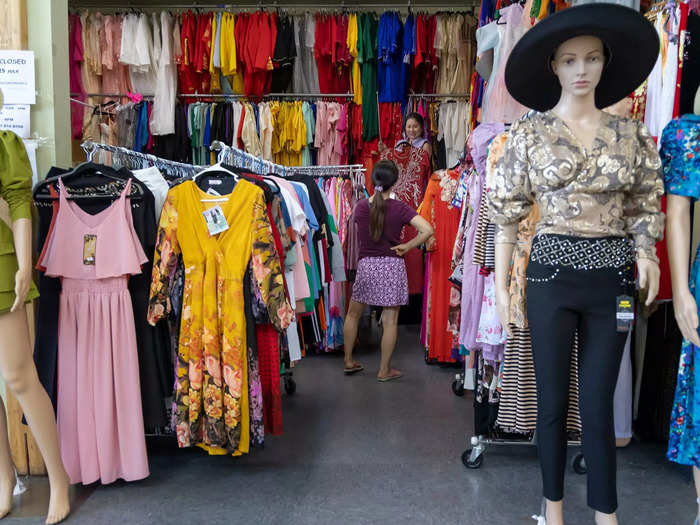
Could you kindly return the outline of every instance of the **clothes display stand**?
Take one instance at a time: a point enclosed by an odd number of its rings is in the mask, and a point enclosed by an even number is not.
[[[259,175],[274,174],[281,177],[303,174],[316,178],[346,178],[351,180],[353,184],[364,186],[365,170],[362,165],[290,167],[279,165],[254,156],[244,151],[227,145],[220,141],[213,141],[209,149],[217,154],[217,162],[244,169]],[[99,156],[100,160],[118,167],[127,167],[131,169],[155,167],[168,179],[190,179],[207,167],[166,160],[150,154],[135,151],[122,147],[96,142],[86,141],[81,144],[89,163]],[[288,355],[282,355],[280,375],[285,390],[288,395],[294,395],[298,386],[293,377],[292,366]],[[153,435],[162,435],[167,433],[156,431]]]

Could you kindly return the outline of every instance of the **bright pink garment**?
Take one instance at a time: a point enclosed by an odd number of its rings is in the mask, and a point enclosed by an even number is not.
[[[103,17],[103,31],[101,32],[102,74],[102,91],[105,93],[127,93],[132,90],[129,75],[128,66],[120,63],[119,58],[121,50],[122,30],[122,16],[115,16],[107,15]],[[119,101],[118,97],[111,100]]]
[[[120,197],[110,207],[95,215],[88,214],[66,198],[65,187],[60,183],[60,206],[41,263],[46,269],[46,276],[61,277],[62,287],[59,305],[58,366],[57,383],[57,424],[62,459],[71,482],[88,484],[100,480],[104,485],[120,478],[130,481],[146,478],[149,474],[141,402],[138,361],[133,310],[127,284],[129,275],[140,273],[140,266],[147,261],[133,227],[131,207],[125,200],[131,186],[129,181]],[[94,264],[85,264],[84,245],[95,236]]]
[[[75,14],[69,14],[69,73],[70,93],[77,95],[77,100],[85,101],[81,72],[81,64],[83,60],[83,51],[82,24],[79,16]],[[77,139],[81,139],[85,106],[75,102],[71,102],[71,122],[72,138]]]

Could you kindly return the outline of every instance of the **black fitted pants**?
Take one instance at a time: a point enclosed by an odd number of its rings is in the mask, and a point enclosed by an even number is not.
[[[570,267],[542,265],[531,261],[527,268],[527,312],[531,335],[536,378],[538,406],[537,437],[543,482],[544,496],[553,502],[563,499],[564,476],[566,464],[566,429],[571,351],[575,329],[579,335],[579,404],[583,430],[582,437],[583,451],[588,471],[588,505],[594,509],[606,513],[613,513],[617,507],[616,480],[616,451],[613,414],[613,397],[627,334],[618,332],[616,324],[616,297],[630,291],[623,278],[630,280],[630,269],[611,268],[591,270],[577,270]]]

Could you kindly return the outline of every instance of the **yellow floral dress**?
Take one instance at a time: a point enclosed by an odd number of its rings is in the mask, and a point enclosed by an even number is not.
[[[169,191],[161,216],[153,270],[148,321],[154,324],[170,312],[170,276],[181,254],[185,269],[185,279],[176,373],[175,410],[174,414],[178,444],[182,448],[196,444],[212,454],[246,454],[249,449],[249,409],[243,279],[248,263],[252,262],[253,273],[272,322],[278,330],[286,329],[294,315],[285,294],[279,256],[275,247],[262,189],[247,181],[240,180],[226,202],[211,202],[212,196],[204,192],[192,181],[185,182]],[[214,236],[210,235],[202,212],[216,205],[221,206],[229,228]]]

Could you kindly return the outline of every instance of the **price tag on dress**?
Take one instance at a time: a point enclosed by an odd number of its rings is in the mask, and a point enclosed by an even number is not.
[[[83,265],[95,265],[96,251],[96,240],[97,236],[93,234],[84,234],[83,259]]]
[[[621,295],[616,298],[616,312],[617,332],[627,332],[631,329],[634,318],[634,300],[631,296],[625,295]]]
[[[213,207],[204,211],[203,213],[210,235],[214,236],[228,229],[229,227],[222,209],[219,205]]]

